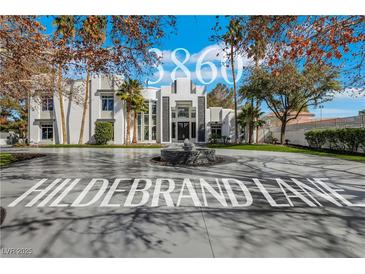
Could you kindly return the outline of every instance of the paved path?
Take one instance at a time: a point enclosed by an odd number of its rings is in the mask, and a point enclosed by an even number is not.
[[[297,178],[301,180],[308,178],[328,178],[332,187],[344,189],[343,196],[353,203],[365,203],[365,164],[331,158],[297,154],[230,150],[217,150],[218,154],[233,157],[233,162],[212,167],[187,168],[158,166],[149,161],[154,156],[159,155],[159,149],[46,149],[16,149],[20,152],[36,152],[47,153],[46,157],[16,163],[1,171],[1,205],[7,210],[7,217],[1,228],[1,248],[31,248],[33,257],[303,257],[365,257],[365,207],[339,207],[327,202],[321,207],[312,208],[297,199],[293,199],[294,207],[272,207],[255,188],[252,178],[258,178],[264,182],[271,182],[273,178]],[[170,178],[174,180],[178,189],[182,182],[182,178],[191,178],[195,188],[199,177],[214,182],[215,178],[235,178],[245,182],[253,194],[253,205],[245,208],[227,208],[222,206],[214,199],[209,200],[209,206],[196,207],[187,199],[180,207],[146,206],[133,208],[119,207],[99,208],[97,204],[83,208],[67,207],[25,207],[27,200],[14,207],[7,206],[42,178],[82,178],[80,184],[64,199],[72,202],[89,182],[91,178],[105,178],[112,182],[116,178],[150,178],[154,182],[156,178]],[[121,193],[115,197],[114,202],[125,199],[126,194]],[[175,199],[180,194],[177,190],[171,194]],[[130,187],[131,182],[126,181],[122,188]],[[200,198],[202,194],[197,187],[197,192]]]

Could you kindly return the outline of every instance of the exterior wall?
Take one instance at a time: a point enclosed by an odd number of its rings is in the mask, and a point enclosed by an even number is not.
[[[82,81],[77,81],[68,86],[66,90],[67,93],[70,94],[68,97],[64,96],[64,109],[66,128],[66,132],[69,144],[77,144],[79,140],[82,116],[83,107],[83,103],[82,98],[84,98],[85,90],[85,83]],[[61,124],[60,112],[59,105],[59,99],[56,95],[54,99],[56,118],[56,123],[58,126],[58,133],[61,137],[59,143],[62,143]],[[89,117],[90,116],[86,115],[85,127],[83,137],[84,142],[89,142]]]
[[[222,109],[222,135],[225,136],[229,137],[232,142],[236,141],[235,140],[235,126],[234,111],[230,109]]]
[[[361,128],[365,127],[365,115],[360,112],[358,116],[342,118],[327,119],[311,121],[311,122],[293,124],[287,125],[285,139],[289,139],[289,143],[304,146],[309,146],[305,138],[305,132],[316,129],[337,128]],[[266,127],[262,129],[262,132],[265,133],[266,137],[268,136],[269,132],[272,132],[274,138],[280,139],[280,127],[274,127]],[[265,138],[262,138],[262,141],[265,141]]]
[[[83,139],[84,143],[94,143],[93,137],[95,128],[95,122],[99,120],[117,121],[114,126],[115,132],[121,132],[121,134],[115,134],[115,143],[124,143],[123,119],[124,117],[123,110],[124,112],[123,102],[116,97],[112,80],[111,82],[108,78],[94,77],[90,80],[89,101],[88,109],[86,115]],[[41,109],[41,102],[40,98],[30,98],[29,125],[28,137],[31,143],[41,144],[44,143],[54,143],[59,144],[63,143],[62,137],[60,101],[56,91],[53,96],[54,106],[54,111],[50,112],[43,112]],[[73,81],[63,85],[64,95],[63,101],[64,103],[64,109],[66,129],[66,133],[68,138],[69,144],[78,144],[83,110],[83,103],[85,92],[85,81]],[[107,116],[101,110],[101,96],[104,94],[114,94],[114,111]],[[53,123],[53,128],[54,136],[53,140],[44,141],[41,137],[41,125],[46,123]]]
[[[149,105],[148,123],[149,123],[148,134],[139,136],[140,142],[170,143],[177,140],[177,128],[175,132],[176,139],[172,139],[172,122],[176,123],[176,128],[178,122],[189,123],[189,136],[192,142],[209,142],[210,133],[210,122],[213,121],[222,124],[222,135],[227,136],[234,140],[234,116],[232,110],[219,108],[207,108],[207,100],[204,86],[195,86],[190,79],[180,78],[175,81],[169,86],[163,86],[159,88],[146,88],[141,92]],[[125,104],[116,94],[121,81],[119,77],[95,76],[90,79],[89,99],[83,138],[84,143],[94,143],[95,121],[111,121],[114,125],[114,140],[110,143],[119,144],[125,143],[126,131],[126,117]],[[44,143],[63,143],[62,136],[59,99],[56,92],[53,97],[54,103],[54,111],[48,112],[41,111],[41,99],[30,98],[29,125],[29,139],[31,143],[39,144]],[[64,109],[67,135],[70,144],[77,144],[79,140],[85,90],[85,81],[71,81],[64,85]],[[41,127],[43,123],[53,124],[54,140],[41,140]],[[102,111],[102,96],[113,96],[114,102],[113,111]],[[152,128],[153,124],[152,111],[152,105],[156,101],[156,141],[152,137]],[[190,108],[188,117],[178,117],[177,106]],[[133,137],[133,117],[131,117],[130,142]],[[163,100],[168,101],[168,107],[163,108]],[[193,127],[195,121],[195,139],[192,133]],[[172,109],[177,115],[172,119]],[[199,125],[201,128],[199,140]],[[145,114],[140,114],[142,119]],[[191,114],[195,111],[195,117]]]
[[[193,143],[197,141],[198,133],[198,97],[204,97],[205,103],[206,106],[206,99],[205,88],[200,86],[196,86],[192,83],[190,79],[182,78],[178,78],[173,82],[171,86],[162,86],[160,90],[157,94],[158,105],[160,106],[160,111],[158,111],[158,116],[161,122],[159,127],[159,131],[160,131],[158,140],[162,143],[168,143],[172,142],[172,129],[171,124],[172,120],[171,113],[171,109],[176,108],[179,103],[183,103],[190,104],[190,107],[196,111],[196,115],[195,120],[197,129],[195,134],[196,138],[192,139]],[[163,98],[166,98],[165,101],[169,100],[169,109],[164,112],[163,103]],[[205,115],[203,112],[203,123],[206,128],[207,121],[205,119]],[[190,123],[193,119],[188,118],[190,119],[185,120]],[[202,142],[206,142],[206,135],[205,138]]]

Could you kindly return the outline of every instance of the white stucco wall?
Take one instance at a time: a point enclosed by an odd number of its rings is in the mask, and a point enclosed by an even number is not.
[[[126,133],[126,116],[125,103],[116,95],[118,90],[118,85],[121,84],[120,77],[117,81],[113,81],[110,77],[98,76],[92,76],[90,82],[89,99],[83,138],[85,143],[94,143],[95,121],[109,121],[114,122],[114,139],[112,143],[117,144],[124,144]],[[152,87],[146,88],[142,91],[142,95],[149,101],[150,111],[150,115],[149,119],[150,129],[149,133],[150,137],[148,142],[156,142],[160,143],[162,140],[162,121],[167,117],[162,117],[162,97],[169,97],[170,102],[169,117],[170,143],[172,138],[171,125],[171,108],[175,108],[178,103],[189,103],[196,111],[196,135],[198,138],[198,96],[205,96],[205,105],[207,103],[205,86],[196,86],[191,83],[190,79],[180,78],[176,80],[176,93],[174,93],[174,84],[157,88]],[[85,90],[85,81],[74,81],[64,85],[64,109],[66,124],[66,130],[68,138],[70,144],[77,144],[79,140]],[[59,99],[56,93],[54,96],[54,112],[50,114],[41,111],[40,100],[36,101],[32,97],[30,101],[31,109],[29,115],[30,120],[29,125],[29,138],[32,143],[42,143],[41,136],[41,130],[39,124],[40,118],[49,119],[50,123],[54,117],[54,143],[62,143],[60,108]],[[222,135],[234,138],[234,118],[233,111],[229,109],[217,108],[207,109],[205,111],[205,141],[208,142],[210,135],[210,128],[209,124],[210,120],[222,123]],[[157,101],[157,114],[156,141],[151,140],[152,112],[152,101]],[[102,111],[102,95],[114,95],[114,111],[110,112]],[[133,139],[133,119],[131,119],[130,138]],[[195,118],[188,118],[191,123]]]

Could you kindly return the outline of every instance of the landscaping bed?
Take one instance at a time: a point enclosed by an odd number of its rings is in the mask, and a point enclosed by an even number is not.
[[[12,163],[20,161],[27,160],[31,159],[45,156],[45,154],[33,153],[0,153],[0,167],[4,167],[7,166]]]
[[[365,154],[360,153],[342,152],[324,149],[318,149],[289,145],[283,145],[261,144],[210,144],[207,146],[211,148],[222,149],[234,149],[243,150],[266,151],[281,152],[296,153],[300,153],[320,156],[324,156],[338,158],[348,160],[361,162],[365,163]]]
[[[83,145],[75,144],[50,144],[48,145],[32,145],[29,147],[49,148],[162,148],[163,146],[164,145],[156,144],[138,144],[120,145],[116,145],[110,144],[105,145],[89,144],[81,144]]]

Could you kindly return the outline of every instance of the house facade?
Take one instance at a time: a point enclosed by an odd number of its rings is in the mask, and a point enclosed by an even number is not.
[[[178,78],[168,86],[154,87],[145,87],[142,92],[148,106],[148,111],[137,115],[137,137],[139,143],[166,143],[183,142],[185,138],[195,143],[207,143],[212,136],[219,136],[234,142],[234,110],[217,107],[207,108],[207,96],[205,87],[196,85],[189,79]],[[118,78],[103,75],[94,77],[90,80],[90,90],[83,137],[83,143],[94,143],[95,121],[106,121],[113,124],[114,138],[110,143],[117,144],[124,144],[126,136],[126,104],[116,95],[122,80]],[[61,114],[59,98],[55,92],[53,96],[44,96],[40,98],[30,98],[28,139],[31,144],[62,144]],[[64,84],[63,106],[65,115],[66,133],[69,144],[77,144],[79,139],[83,109],[84,87],[84,81],[71,81]],[[131,139],[134,132],[131,127]]]

